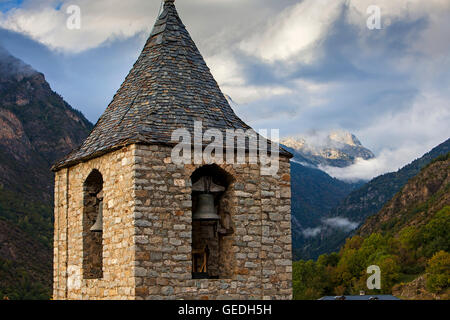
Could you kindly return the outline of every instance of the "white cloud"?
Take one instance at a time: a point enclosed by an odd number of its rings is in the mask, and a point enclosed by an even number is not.
[[[374,120],[372,124],[358,132],[357,136],[364,136],[368,143],[368,146],[375,145],[382,148],[375,159],[366,160],[358,159],[355,164],[345,168],[325,167],[320,168],[335,178],[351,181],[360,180],[369,180],[381,174],[388,172],[396,171],[411,161],[427,152],[450,137],[449,125],[450,117],[449,99],[441,93],[431,91],[423,93],[417,97],[412,106],[401,112],[392,112],[384,114]],[[402,140],[401,146],[397,143]]]
[[[332,24],[339,14],[342,1],[310,0],[305,0],[295,5],[287,8],[281,13],[269,22],[269,24],[263,32],[257,32],[248,39],[241,41],[241,49],[248,53],[270,62],[295,58],[296,61],[310,62],[316,57],[315,47],[320,40],[324,37],[330,25]]]
[[[445,32],[444,28],[438,28],[443,22],[448,21],[448,12],[450,4],[447,0],[332,0],[305,0],[286,8],[277,14],[272,4],[267,1],[207,0],[195,0],[185,4],[181,2],[177,5],[184,8],[188,17],[192,17],[199,7],[206,11],[216,7],[215,15],[201,16],[204,21],[220,23],[234,16],[234,25],[224,26],[220,29],[210,28],[202,28],[208,39],[212,39],[226,28],[235,35],[226,37],[240,43],[240,47],[246,52],[268,61],[288,60],[293,58],[297,61],[311,62],[321,53],[317,46],[330,33],[330,28],[340,15],[343,5],[348,5],[348,21],[364,29],[367,16],[366,10],[369,5],[379,5],[382,9],[382,14],[392,19],[413,19],[425,16],[430,18],[430,28],[425,31],[422,39],[424,43],[420,50],[428,50],[437,46],[444,49],[449,48],[435,36],[436,32]],[[25,0],[21,7],[0,15],[0,27],[27,34],[42,43],[52,48],[69,52],[79,52],[96,47],[109,40],[117,38],[127,38],[144,31],[149,31],[160,5],[160,1],[130,0],[126,1],[116,0],[64,0],[60,1],[50,0]],[[65,27],[67,18],[66,9],[70,5],[78,5],[82,10],[82,29],[78,31],[69,30]],[[222,11],[229,7],[229,13],[217,12],[217,7]],[[244,21],[244,17],[249,17],[250,8],[252,21]],[[56,11],[56,6],[61,3],[61,9]]]
[[[156,17],[158,3],[151,1],[130,0],[126,1],[115,0],[101,1],[79,0],[64,0],[59,11],[55,7],[55,1],[49,0],[33,1],[27,0],[22,7],[10,10],[0,18],[0,27],[25,34],[53,49],[74,53],[81,52],[98,46],[112,39],[125,39],[133,36],[143,31],[149,31],[150,25],[148,17],[150,13]],[[66,27],[66,23],[69,16],[65,11],[69,5],[78,5],[81,9],[81,30],[71,30]]]
[[[429,57],[438,58],[447,58],[450,50],[450,41],[441,41],[449,36],[448,35],[450,31],[450,1],[447,1],[446,6],[442,6],[442,10],[437,10],[428,16],[429,22],[428,28],[420,35],[419,39],[412,44],[413,49],[424,54]]]
[[[384,172],[395,170],[448,138],[450,77],[448,77],[450,44],[448,38],[450,0],[304,0],[292,5],[293,0],[270,1],[266,0],[192,0],[176,2],[180,14],[223,90],[239,103],[248,121],[266,128],[275,127],[290,130],[289,134],[301,133],[315,127],[320,129],[341,128],[353,131],[366,146],[377,154],[377,159],[357,162],[354,166],[342,169],[325,168],[331,175],[344,179],[370,178]],[[26,34],[52,49],[66,53],[78,53],[95,48],[107,43],[141,34],[146,37],[156,17],[160,1],[136,0],[123,1],[117,0],[25,0],[21,8],[0,13],[0,27]],[[331,70],[329,74],[324,70],[311,68],[306,76],[301,68],[319,61],[333,66],[333,57],[325,56],[323,44],[335,34],[332,28],[341,16],[343,6],[348,6],[346,22],[358,27],[357,45],[344,39],[342,55],[349,57],[342,69],[354,67],[364,75],[353,81],[334,77],[333,71],[339,74],[343,70]],[[385,24],[382,31],[369,31],[366,26],[366,10],[369,5],[380,5],[384,22],[413,21],[424,17],[425,22],[405,48],[395,49],[396,56],[390,56],[384,41],[391,32],[396,32]],[[365,117],[362,111],[370,109],[362,104],[374,96],[372,90],[376,90],[378,98],[391,89],[390,72],[394,83],[397,75],[408,83],[399,85],[392,90],[414,89],[419,96],[411,107],[405,108],[394,99],[371,105],[379,114],[370,114]],[[66,25],[67,14],[64,9],[70,4],[80,5],[82,12],[82,30],[67,30]],[[272,80],[254,81],[245,73],[262,62],[270,62],[275,75]],[[241,58],[242,51],[256,61],[255,66]],[[379,36],[379,43],[368,45],[374,34]],[[370,63],[372,57],[383,60],[383,64]],[[289,79],[290,74],[299,74],[297,79]],[[54,9],[59,2],[63,3],[61,10]],[[389,70],[377,70],[381,64]],[[338,52],[341,44],[335,43]],[[292,62],[301,62],[300,67]]]
[[[417,150],[413,150],[409,147],[392,150],[383,150],[375,159],[365,160],[359,157],[354,164],[343,168],[327,166],[320,166],[320,169],[326,172],[333,177],[344,181],[355,182],[362,180],[368,181],[375,177],[388,172],[396,171],[414,158],[417,154]]]
[[[269,62],[284,61],[298,61],[309,64],[321,56],[320,43],[332,32],[331,27],[341,15],[343,6],[347,7],[347,18],[349,23],[360,27],[362,34],[372,32],[367,27],[367,8],[373,4],[381,8],[382,19],[384,29],[397,20],[410,21],[424,17],[428,18],[430,23],[428,28],[420,35],[421,40],[412,45],[422,52],[431,51],[436,52],[435,47],[440,48],[442,53],[448,52],[449,42],[441,42],[442,37],[436,35],[447,31],[441,27],[449,22],[448,18],[450,7],[450,2],[446,0],[394,0],[304,0],[288,8],[267,22],[265,26],[261,27],[262,31],[258,30],[252,35],[241,41],[240,48],[247,53]]]
[[[322,230],[322,228],[321,227],[317,227],[315,228],[309,228],[302,230],[302,232],[303,236],[307,238],[310,237],[314,237],[318,235],[319,235]]]
[[[450,3],[446,0],[429,0],[425,1],[419,0],[394,0],[396,1],[388,0],[349,0],[347,4],[349,8],[349,21],[356,25],[360,25],[362,28],[366,29],[367,8],[372,5],[380,6],[382,18],[391,20],[392,19],[403,19],[413,20],[421,17],[444,12],[450,9]]]
[[[25,34],[54,50],[75,54],[98,47],[105,43],[119,39],[125,39],[141,33],[144,38],[148,35],[159,7],[160,1],[131,0],[127,1],[113,0],[63,0],[60,11],[55,9],[55,0],[40,0],[38,5],[36,1],[26,0],[21,8],[11,10],[0,17],[0,27]],[[223,89],[239,103],[244,104],[260,99],[289,94],[291,89],[277,85],[250,85],[246,83],[242,65],[235,57],[236,45],[239,41],[227,34],[224,30],[204,27],[197,31],[198,24],[193,25],[189,24],[188,29],[195,29],[194,33],[200,33],[201,37],[199,42],[204,48],[205,59],[216,79]],[[196,8],[202,6],[204,10],[209,10],[208,6],[225,6],[232,9],[226,13],[216,13],[219,21],[234,15],[233,7],[255,7],[255,4],[245,3],[238,1],[216,1],[196,0],[186,4],[181,3],[176,6],[182,8],[184,18],[198,20],[197,16],[200,12],[192,12]],[[67,17],[66,8],[70,5],[78,5],[81,9],[81,30],[69,30],[66,26]],[[240,27],[237,20],[230,34],[243,37],[245,27]],[[201,17],[205,20],[204,25],[215,23],[213,16]],[[259,19],[268,13],[261,12],[255,19]],[[259,11],[260,6],[255,8],[255,12]],[[231,27],[227,26],[226,30],[231,31]]]
[[[227,51],[223,51],[219,53],[211,56],[205,57],[207,65],[211,68],[211,72],[213,73],[216,80],[219,83],[223,86],[237,87],[245,85],[245,80],[242,73],[242,66],[236,61],[231,53]]]
[[[302,229],[302,233],[305,238],[310,238],[318,236],[322,231],[328,227],[341,230],[348,232],[353,230],[357,228],[359,224],[355,222],[353,222],[346,218],[342,217],[335,217],[331,218],[327,218],[322,220],[322,225],[317,227],[311,228]]]
[[[282,96],[291,94],[292,90],[286,87],[273,85],[273,86],[265,85],[267,86],[254,86],[250,85],[242,86],[232,86],[224,85],[221,86],[222,90],[231,96],[233,100],[239,104],[243,105],[262,99],[272,98],[278,96]]]
[[[442,39],[447,39],[450,28],[450,1],[446,0],[430,0],[426,1],[418,0],[349,0],[347,3],[348,6],[347,17],[348,22],[360,28],[359,40],[362,44],[360,50],[362,50],[365,56],[370,56],[376,54],[381,54],[385,48],[382,46],[377,47],[364,45],[364,41],[374,41],[372,35],[378,35],[380,40],[391,32],[391,27],[394,23],[401,22],[403,23],[408,22],[412,23],[421,20],[424,24],[420,31],[416,33],[408,44],[408,46],[401,57],[390,57],[385,60],[392,60],[391,66],[393,70],[397,70],[401,72],[410,72],[419,69],[424,70],[423,63],[428,68],[439,65],[438,59],[446,60],[450,49],[450,42]],[[369,30],[366,26],[367,15],[366,10],[369,5],[376,5],[381,8],[382,30],[375,31]],[[419,64],[417,59],[421,59]]]
[[[323,222],[324,224],[333,228],[340,229],[347,231],[350,231],[355,229],[358,227],[358,223],[350,221],[349,219],[341,217],[336,217],[332,218],[324,219]]]

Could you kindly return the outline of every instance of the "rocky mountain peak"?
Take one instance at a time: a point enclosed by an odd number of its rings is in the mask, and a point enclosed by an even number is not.
[[[295,136],[296,137],[287,137],[281,140],[281,143],[291,149],[300,161],[306,161],[315,166],[326,166],[345,167],[354,163],[358,157],[367,160],[375,157],[371,151],[363,146],[357,137],[352,133],[340,130],[336,130],[329,132],[315,132],[311,134]]]
[[[328,136],[329,140],[335,142],[355,147],[358,146],[362,146],[361,142],[358,139],[355,135],[345,131],[339,130],[341,131],[332,131]]]
[[[5,49],[0,46],[0,81],[12,77],[17,81],[21,81],[25,77],[36,76],[40,75],[43,79],[43,75],[39,73],[30,66],[19,59],[13,56]]]
[[[40,197],[47,197],[50,201],[52,178],[49,165],[80,144],[92,128],[92,124],[78,111],[74,109],[59,95],[53,91],[43,75],[4,49],[0,48],[0,169],[0,183],[11,189],[20,190],[21,192],[40,193]],[[32,170],[36,178],[31,182],[26,182]]]

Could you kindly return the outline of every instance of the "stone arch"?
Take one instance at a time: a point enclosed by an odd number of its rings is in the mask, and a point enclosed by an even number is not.
[[[103,277],[103,231],[91,231],[98,218],[103,206],[103,176],[97,169],[93,169],[84,182],[83,187],[83,271],[83,279],[97,279]]]
[[[192,173],[191,178],[192,186],[204,177],[211,177],[214,184],[224,187],[224,191],[214,192],[214,204],[220,217],[219,221],[197,221],[193,219],[192,224],[193,277],[228,279],[232,278],[234,266],[234,253],[233,251],[235,226],[233,221],[234,211],[236,207],[236,200],[234,196],[234,186],[235,180],[234,176],[216,164],[200,166]],[[196,272],[201,264],[202,259],[195,259],[194,254],[206,246],[208,247],[207,274],[200,274]],[[192,207],[193,217],[198,207],[198,196],[204,192],[192,190]]]

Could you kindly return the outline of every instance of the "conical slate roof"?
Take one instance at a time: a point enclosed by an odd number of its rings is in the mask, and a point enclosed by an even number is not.
[[[141,54],[113,99],[89,136],[80,147],[54,166],[56,170],[96,157],[126,145],[135,143],[158,144],[176,144],[171,139],[172,132],[178,128],[186,128],[193,133],[194,121],[202,121],[204,130],[216,128],[224,132],[228,129],[251,129],[233,111],[213,77],[203,58],[178,15],[173,0],[166,0],[163,9]],[[281,149],[280,152],[289,156],[290,154]]]

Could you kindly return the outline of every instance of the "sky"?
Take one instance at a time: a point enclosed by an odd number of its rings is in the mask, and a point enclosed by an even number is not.
[[[233,99],[235,112],[253,128],[280,129],[280,136],[312,135],[333,130],[345,130],[355,134],[364,145],[376,154],[376,159],[359,161],[346,169],[324,168],[329,174],[342,179],[366,179],[400,168],[450,137],[450,99],[450,0],[175,0],[178,12],[223,91]],[[94,124],[109,103],[138,56],[155,21],[161,4],[160,0],[11,0],[0,0],[0,45],[44,74],[54,90],[59,93],[75,108],[82,111]],[[67,8],[77,5],[81,12],[80,29],[69,29]],[[368,28],[368,22],[374,22],[373,5],[380,10],[380,28]]]

